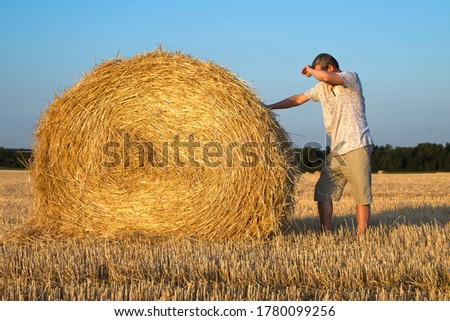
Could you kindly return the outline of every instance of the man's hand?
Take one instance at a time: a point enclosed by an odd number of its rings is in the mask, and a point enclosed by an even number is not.
[[[310,65],[307,65],[303,67],[301,71],[301,73],[307,77],[310,77],[311,76],[311,72],[310,70],[312,69]]]
[[[272,109],[270,105],[266,105],[265,103],[261,103],[262,107],[266,108],[267,110],[271,110]]]

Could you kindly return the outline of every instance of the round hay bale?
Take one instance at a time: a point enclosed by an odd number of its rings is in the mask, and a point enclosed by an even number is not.
[[[252,91],[232,73],[214,63],[201,61],[182,54],[157,50],[127,59],[118,58],[102,62],[71,88],[55,99],[41,116],[35,136],[34,157],[30,169],[34,190],[34,208],[29,226],[33,226],[35,232],[67,236],[81,236],[88,235],[106,237],[137,233],[159,236],[187,236],[216,239],[246,235],[252,237],[266,236],[277,230],[282,217],[291,209],[290,198],[293,187],[293,168],[290,162],[290,146],[280,143],[288,141],[286,134]]]

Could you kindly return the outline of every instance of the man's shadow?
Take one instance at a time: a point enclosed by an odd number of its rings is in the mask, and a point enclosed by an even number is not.
[[[409,207],[401,208],[396,210],[373,213],[369,221],[369,227],[392,227],[405,226],[442,225],[450,223],[450,206],[435,206],[425,205],[418,207]],[[282,226],[282,230],[284,235],[295,234],[301,234],[311,232],[319,232],[319,218],[317,214],[317,217],[287,217],[283,219]],[[355,213],[342,214],[334,215],[332,219],[333,230],[336,231],[341,229],[348,230],[354,230],[357,226],[356,217]]]

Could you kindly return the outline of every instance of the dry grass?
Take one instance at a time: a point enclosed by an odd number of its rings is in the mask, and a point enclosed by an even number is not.
[[[295,215],[290,218],[291,226],[284,234],[265,240],[234,240],[210,242],[203,240],[164,238],[152,238],[135,235],[123,239],[105,240],[80,239],[76,240],[38,239],[19,242],[2,241],[0,248],[0,299],[7,300],[310,300],[450,300],[450,211],[449,207],[450,174],[374,175],[374,213],[370,230],[364,238],[358,239],[354,227],[353,205],[347,190],[336,209],[335,232],[326,236],[318,235],[315,203],[311,200],[313,187],[318,176],[306,174],[298,184],[297,192],[298,200]],[[0,230],[1,236],[19,225],[25,218],[31,205],[27,172],[11,172],[1,171],[0,176],[1,223]]]
[[[217,239],[246,236],[253,237],[264,237],[276,231],[282,216],[289,213],[293,185],[288,144],[271,147],[270,143],[288,142],[286,133],[245,83],[227,70],[211,62],[204,62],[182,54],[158,50],[125,59],[118,58],[103,62],[88,73],[76,84],[53,101],[42,115],[36,133],[36,144],[30,169],[34,189],[35,203],[32,220],[27,224],[26,234],[65,235],[71,237],[115,236],[134,232],[152,235],[169,236],[181,235]],[[267,166],[265,158],[269,158],[273,165]]]

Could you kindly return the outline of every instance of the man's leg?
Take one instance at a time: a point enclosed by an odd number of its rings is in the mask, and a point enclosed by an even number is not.
[[[370,164],[372,148],[370,145],[365,147],[352,151],[345,155],[345,161],[348,166],[342,168],[342,172],[349,182],[351,186],[352,192],[356,202],[356,216],[358,227],[358,235],[362,235],[367,228],[371,212],[370,202],[372,202],[371,179],[371,171]]]
[[[318,202],[318,207],[321,230],[324,233],[330,232],[332,227],[331,223],[333,211],[333,205],[332,200],[339,201],[347,181],[339,169],[339,164],[334,159],[330,159],[328,165],[323,167],[318,181],[315,187],[314,200]]]
[[[332,201],[319,201],[318,204],[319,218],[320,216],[321,231],[324,233],[331,231],[331,220],[333,212],[333,205]]]
[[[370,204],[366,204],[368,205],[356,205],[356,215],[358,226],[358,235],[363,235],[368,225],[368,223],[370,216],[371,211]]]

